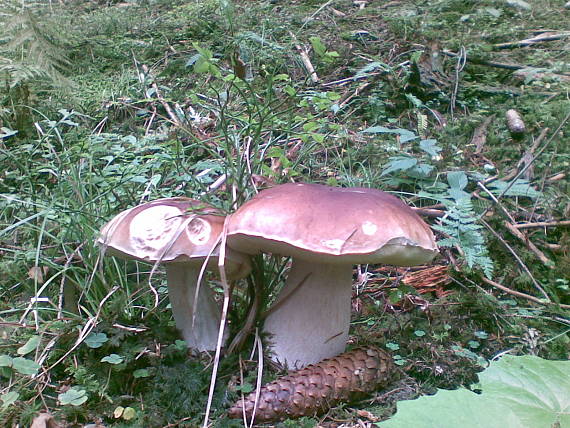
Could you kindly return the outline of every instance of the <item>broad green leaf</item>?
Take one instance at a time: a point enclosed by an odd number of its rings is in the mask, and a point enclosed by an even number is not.
[[[400,347],[397,343],[389,342],[387,343],[386,344],[386,348],[387,348],[393,351],[396,351],[400,349]]]
[[[499,180],[494,181],[488,184],[489,189],[496,195],[502,194],[508,188],[504,194],[504,195],[509,196],[522,196],[532,198],[536,198],[542,195],[541,193],[531,186],[528,181],[522,179],[518,179],[511,186],[511,182],[506,182]]]
[[[0,355],[0,367],[12,367],[13,363],[13,358],[7,355]]]
[[[398,403],[398,411],[392,419],[375,424],[383,428],[406,428],[410,427],[431,428],[467,428],[496,427],[507,428],[570,427],[570,361],[551,361],[532,356],[505,356],[501,360],[491,363],[490,367],[479,375],[481,381],[476,387],[483,391],[479,394],[463,389],[451,391],[441,390],[435,395]]]
[[[124,358],[117,354],[111,354],[107,356],[106,356],[101,359],[101,362],[106,362],[115,365],[122,363],[124,360]]]
[[[13,404],[17,401],[19,397],[19,393],[18,393],[14,391],[10,391],[10,392],[4,394],[0,396],[0,400],[2,401],[2,408],[6,408]]]
[[[23,356],[35,350],[38,346],[40,342],[40,336],[34,335],[35,336],[31,336],[25,344],[19,348],[18,348],[17,352],[18,354]]]
[[[426,140],[421,140],[419,144],[420,145],[420,149],[422,150],[428,154],[433,157],[437,157],[442,150],[442,148],[438,145],[437,140],[433,139],[424,139]]]
[[[36,374],[40,367],[41,366],[34,361],[22,357],[18,357],[13,359],[12,366],[15,370],[21,374],[31,376]]]
[[[138,369],[133,372],[133,377],[136,378],[142,378],[149,377],[150,375],[150,373],[148,369]]]
[[[464,171],[452,171],[447,174],[447,179],[448,183],[452,189],[456,189],[463,190],[467,186],[468,182],[468,178]]]
[[[311,137],[318,143],[321,144],[324,142],[325,136],[325,135],[317,133],[311,133]]]
[[[396,134],[400,136],[400,140],[402,143],[410,141],[419,138],[414,132],[404,129],[400,128],[392,129],[381,126],[373,126],[375,127],[370,127],[362,131],[362,133],[381,133]]]
[[[326,52],[326,48],[319,37],[310,37],[309,40],[315,52],[318,56],[323,56]]]
[[[69,405],[78,406],[86,402],[88,398],[86,391],[77,387],[73,387],[64,393],[58,395],[59,402],[63,405]]]
[[[86,338],[84,342],[86,346],[93,349],[101,347],[104,343],[108,341],[107,335],[104,333],[90,333]]]
[[[382,176],[389,174],[396,171],[404,171],[409,169],[413,167],[418,163],[417,159],[411,157],[405,156],[397,156],[391,158],[386,168],[382,171]]]

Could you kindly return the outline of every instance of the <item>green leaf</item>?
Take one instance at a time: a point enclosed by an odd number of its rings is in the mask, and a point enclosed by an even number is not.
[[[125,359],[121,356],[113,353],[114,354],[111,354],[102,358],[101,361],[102,362],[106,362],[115,365],[122,363],[124,360]]]
[[[4,409],[15,403],[18,399],[20,394],[14,391],[10,391],[10,392],[4,394],[0,396],[0,400],[2,401],[2,408]]]
[[[13,363],[13,358],[7,355],[0,355],[0,367],[12,367]]]
[[[251,393],[254,389],[253,385],[250,383],[247,382],[237,387],[238,390],[245,394],[247,394]]]
[[[319,37],[310,37],[309,40],[310,41],[313,48],[313,49],[318,56],[323,56],[326,52],[326,48]]]
[[[492,427],[512,428],[563,427],[570,426],[570,361],[549,361],[533,356],[505,356],[501,360],[491,363],[490,367],[479,375],[480,381],[478,388],[483,391],[480,395],[465,389],[451,391],[441,390],[433,396],[425,396],[418,399],[398,403],[398,411],[392,419],[375,424],[383,428],[406,428],[410,427],[433,428],[469,428]]]
[[[538,198],[542,194],[530,185],[528,181],[521,179],[517,179],[511,186],[511,182],[506,182],[499,180],[494,181],[488,184],[489,189],[496,195],[502,194],[508,188],[504,194],[506,196],[520,196],[532,198]]]
[[[107,335],[104,333],[90,333],[86,338],[84,342],[86,346],[93,349],[101,347],[102,345],[108,341]]]
[[[0,140],[17,134],[19,132],[8,128],[4,127],[0,127]]]
[[[468,178],[464,171],[452,171],[447,174],[447,180],[449,184],[452,189],[456,189],[463,190],[467,186],[468,182]]]
[[[68,405],[79,406],[87,401],[88,397],[85,390],[81,389],[77,387],[72,387],[67,391],[58,395],[58,399],[61,405]]]
[[[362,133],[381,133],[396,134],[400,136],[400,142],[404,143],[419,138],[414,132],[404,129],[399,128],[393,129],[388,128],[380,126],[376,126],[374,127],[370,127],[362,131]]]
[[[133,372],[133,377],[136,378],[142,378],[149,377],[150,375],[150,373],[148,369],[138,369]]]
[[[18,357],[13,359],[12,366],[15,370],[21,374],[31,376],[36,374],[40,367],[41,366],[34,361],[22,357]]]
[[[17,350],[18,354],[23,356],[35,350],[38,346],[41,340],[40,336],[35,335],[30,337],[26,343]]]
[[[420,149],[427,153],[428,154],[433,157],[437,157],[442,150],[442,148],[437,144],[437,140],[433,139],[426,139],[420,141]]]
[[[317,133],[311,133],[311,138],[312,136],[313,140],[320,144],[324,143],[325,135]]]
[[[389,174],[396,171],[405,171],[410,169],[418,163],[417,159],[411,157],[405,156],[397,156],[395,157],[391,157],[389,162],[386,168],[382,171],[382,176]]]

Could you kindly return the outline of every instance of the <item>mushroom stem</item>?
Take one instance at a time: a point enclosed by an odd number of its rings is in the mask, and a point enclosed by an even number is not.
[[[218,306],[214,299],[213,292],[205,283],[200,286],[197,302],[197,309],[193,308],[198,279],[200,271],[200,266],[189,266],[182,263],[172,263],[166,265],[166,269],[169,297],[175,322],[189,348],[199,351],[210,351],[216,349],[217,338],[221,314]],[[193,312],[197,311],[193,326]]]
[[[291,368],[299,368],[338,355],[344,351],[348,337],[351,309],[351,295],[352,265],[341,264],[337,265],[294,259],[289,275],[275,308],[265,320],[265,331],[272,335],[272,359]],[[298,286],[301,281],[305,282]]]

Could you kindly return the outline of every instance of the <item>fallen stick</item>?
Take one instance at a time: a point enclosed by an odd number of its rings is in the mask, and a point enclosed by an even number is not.
[[[182,127],[182,124],[179,119],[170,106],[162,96],[159,89],[158,85],[153,81],[150,86],[155,90],[155,94],[160,103],[162,104],[173,123],[177,126]],[[148,68],[145,64],[141,64],[141,68],[146,76],[150,76],[150,72]]]
[[[495,113],[485,119],[482,124],[477,127],[474,132],[470,143],[476,147],[475,154],[480,154],[486,142],[488,128],[495,117]]]
[[[545,301],[551,302],[550,298],[544,289],[540,284],[534,277],[529,269],[526,265],[510,245],[503,239],[501,235],[494,230],[488,223],[481,218],[480,221],[507,249],[513,256],[520,266],[525,272],[528,275],[536,289],[544,296]]]
[[[527,46],[538,43],[549,41],[553,41],[563,39],[570,36],[570,32],[556,33],[549,32],[545,32],[531,38],[518,41],[495,44],[493,46],[500,49],[506,48],[517,47],[522,47]]]
[[[291,31],[289,33],[293,40],[294,44],[300,55],[302,61],[306,69],[310,76],[312,83],[319,83],[319,78],[311,62],[306,50],[299,44],[295,36]]]
[[[485,277],[482,277],[482,281],[509,294],[520,297],[538,304],[551,306],[554,305],[559,306],[564,309],[570,309],[570,305],[562,304],[557,304],[552,302],[548,302],[540,299],[534,296],[529,295],[509,288],[503,285],[489,279]]]
[[[546,255],[531,242],[528,237],[518,230],[511,222],[505,221],[504,223],[507,228],[513,235],[526,244],[527,248],[534,253],[541,262],[550,268],[553,268],[554,266],[551,260],[546,257]]]
[[[558,227],[570,227],[570,220],[561,220],[563,221],[541,222],[532,222],[526,223],[514,224],[513,227],[517,229],[537,228]]]

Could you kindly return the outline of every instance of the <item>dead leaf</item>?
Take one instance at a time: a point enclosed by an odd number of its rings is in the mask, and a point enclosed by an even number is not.
[[[41,267],[37,266],[34,266],[29,269],[28,273],[28,277],[33,280],[37,281],[38,284],[43,284],[44,282],[44,276],[47,275],[49,268],[46,266]]]
[[[355,411],[359,417],[364,418],[370,421],[375,422],[379,421],[381,419],[379,418],[367,410],[359,409]]]
[[[62,426],[55,420],[51,414],[47,413],[40,413],[33,421],[30,428],[61,428]]]

